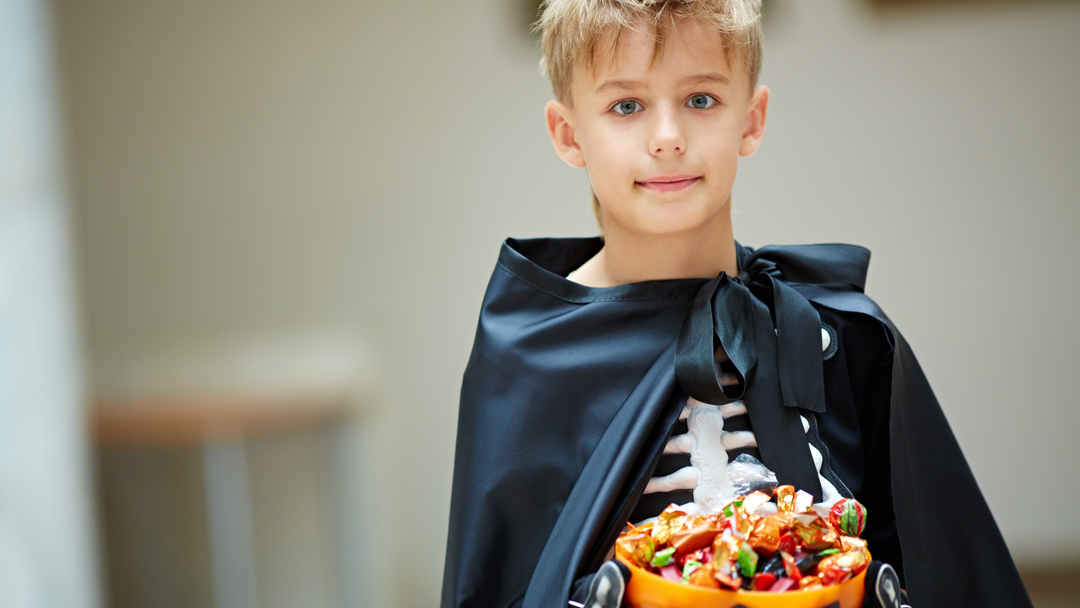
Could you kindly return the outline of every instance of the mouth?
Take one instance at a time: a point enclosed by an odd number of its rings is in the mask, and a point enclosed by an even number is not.
[[[639,186],[647,190],[663,193],[680,191],[689,187],[701,179],[699,176],[681,175],[675,175],[671,176],[660,176],[640,181],[634,182]]]

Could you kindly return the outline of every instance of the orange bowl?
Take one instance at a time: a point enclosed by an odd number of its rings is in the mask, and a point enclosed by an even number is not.
[[[861,608],[865,591],[864,582],[866,570],[840,584],[811,590],[776,592],[720,590],[674,582],[620,559],[630,568],[632,574],[627,584],[626,595],[627,603],[633,608],[733,608],[737,606],[748,608],[830,608],[834,602],[839,602],[839,608]]]

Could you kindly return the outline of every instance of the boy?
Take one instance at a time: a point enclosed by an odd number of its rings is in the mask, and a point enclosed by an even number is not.
[[[868,508],[866,539],[875,560],[867,605],[899,605],[889,563],[902,576],[913,606],[1030,606],[1002,539],[936,401],[904,340],[877,306],[862,294],[869,252],[842,245],[747,249],[734,241],[729,205],[739,157],[752,155],[763,139],[770,91],[756,82],[760,66],[760,0],[548,0],[542,16],[543,66],[557,97],[546,106],[546,122],[555,150],[569,165],[588,170],[603,239],[507,240],[485,298],[476,340],[463,385],[442,606],[517,606],[618,605],[626,572],[608,562],[613,541],[625,523],[655,516],[670,501],[709,512],[732,496],[728,465],[740,452],[759,458],[784,483],[809,491],[817,504],[854,496]]]

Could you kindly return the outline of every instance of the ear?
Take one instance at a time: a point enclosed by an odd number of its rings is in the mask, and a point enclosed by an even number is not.
[[[569,108],[554,99],[546,103],[545,110],[546,124],[556,152],[569,165],[576,168],[581,168],[585,166],[584,156],[576,135],[576,130],[571,121],[572,117]]]
[[[752,156],[763,139],[765,128],[769,98],[769,89],[763,85],[757,88],[752,95],[746,118],[739,150],[740,155],[745,157]]]

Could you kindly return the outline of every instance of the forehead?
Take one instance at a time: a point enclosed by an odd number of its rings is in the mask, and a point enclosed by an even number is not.
[[[651,24],[638,23],[626,28],[613,29],[597,40],[591,52],[585,54],[574,73],[573,88],[575,94],[593,90],[604,82],[613,78],[660,77],[686,77],[688,72],[703,71],[722,74],[734,82],[745,80],[748,84],[749,75],[742,69],[735,69],[730,62],[720,33],[700,21],[675,21],[660,36]]]

